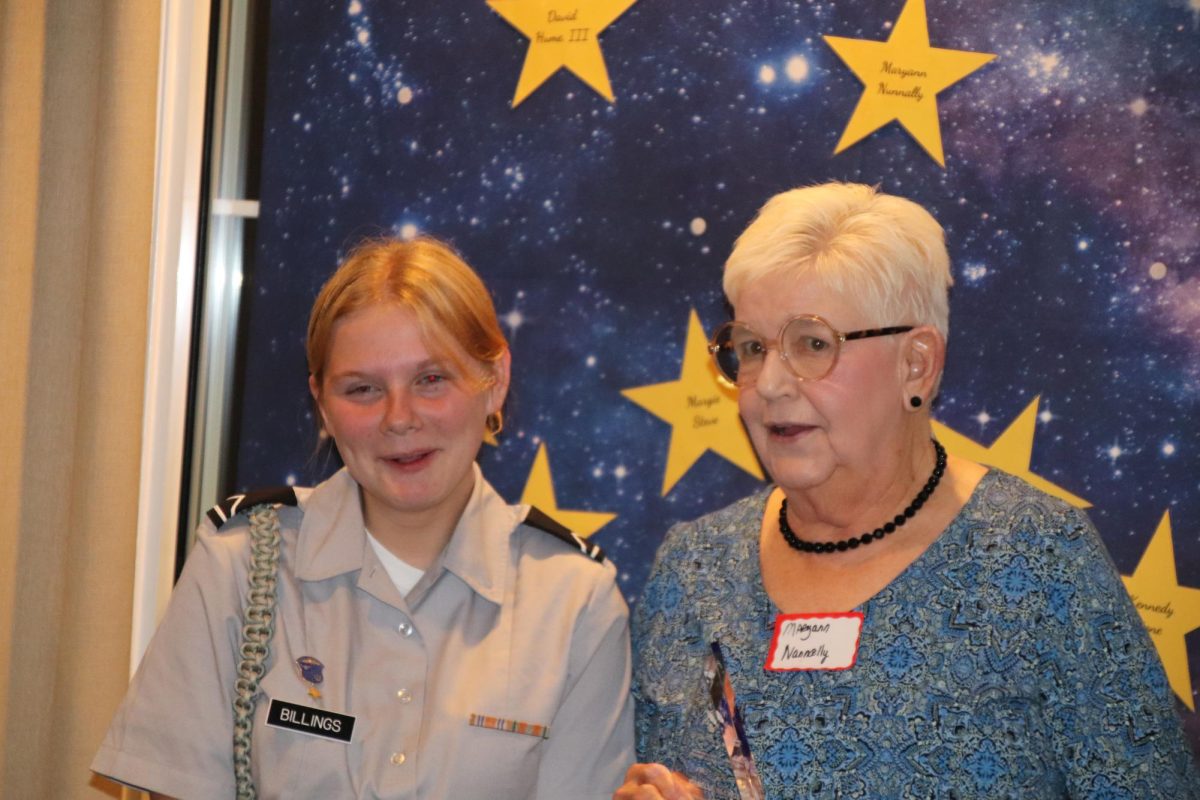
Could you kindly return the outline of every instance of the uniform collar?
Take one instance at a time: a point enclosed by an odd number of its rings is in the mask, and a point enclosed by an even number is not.
[[[471,496],[446,547],[407,599],[416,606],[431,586],[436,582],[442,570],[452,573],[480,596],[497,605],[502,603],[507,574],[510,535],[520,522],[519,510],[508,505],[483,477],[478,464],[473,464],[475,482]]]
[[[300,580],[318,581],[363,568],[364,562],[364,548],[370,548],[366,539],[358,484],[344,467],[305,495],[297,491],[299,505],[303,513],[298,539],[295,574]]]
[[[482,597],[495,604],[502,603],[507,572],[510,534],[520,522],[519,509],[509,506],[483,477],[477,464],[473,464],[474,482],[472,493],[447,546],[409,596],[408,601],[416,606],[444,569],[454,575]],[[359,486],[344,467],[309,493],[298,492],[299,505],[304,513],[297,548],[295,575],[302,580],[317,581],[364,568],[370,546],[365,537]]]

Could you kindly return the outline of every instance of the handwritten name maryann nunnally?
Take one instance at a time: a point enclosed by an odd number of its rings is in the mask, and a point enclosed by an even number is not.
[[[828,650],[824,644],[820,644],[815,647],[804,649],[794,647],[790,645],[784,645],[779,655],[779,662],[785,663],[793,659],[802,659],[804,660],[817,658],[821,664],[825,664],[828,660],[830,656]]]
[[[896,66],[890,61],[886,60],[882,62],[881,72],[904,79],[912,77],[923,78],[928,78],[928,73],[923,70],[905,68]]]
[[[801,641],[806,641],[814,634],[828,634],[831,629],[831,624],[827,622],[821,623],[814,623],[800,620],[802,621],[789,621],[785,623],[782,630],[782,634],[786,636],[794,636]]]

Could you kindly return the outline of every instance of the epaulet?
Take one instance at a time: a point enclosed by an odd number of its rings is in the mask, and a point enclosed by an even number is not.
[[[539,509],[531,505],[523,521],[525,524],[549,534],[561,540],[599,563],[605,561],[605,555],[602,549],[598,545],[590,543],[553,519]]]
[[[247,510],[257,505],[266,504],[296,506],[298,503],[295,491],[292,487],[284,486],[257,490],[241,494],[232,495],[222,502],[213,507],[207,512],[207,516],[218,529],[242,510]]]

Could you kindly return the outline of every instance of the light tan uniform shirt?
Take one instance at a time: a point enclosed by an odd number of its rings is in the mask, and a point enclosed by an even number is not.
[[[595,561],[551,535],[522,523],[527,507],[507,505],[476,470],[475,490],[445,551],[406,597],[399,594],[366,539],[357,485],[344,469],[313,490],[297,490],[299,508],[281,507],[282,544],[276,629],[254,716],[252,768],[260,798],[513,798],[609,798],[634,757],[629,675],[628,609],[618,590],[612,565]],[[121,782],[182,798],[233,797],[233,697],[249,557],[248,522],[241,515],[217,530],[206,520],[165,615],[91,769]],[[271,698],[355,716],[354,739],[347,744],[265,725]],[[548,738],[469,725],[472,713],[548,727]],[[294,661],[310,655],[324,664],[321,698],[312,699]]]

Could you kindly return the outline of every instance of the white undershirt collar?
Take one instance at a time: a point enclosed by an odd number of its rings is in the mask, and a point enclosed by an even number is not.
[[[364,530],[377,557],[402,596],[406,596],[409,592],[423,576],[425,571],[411,565],[394,554],[379,542],[365,527]]]

